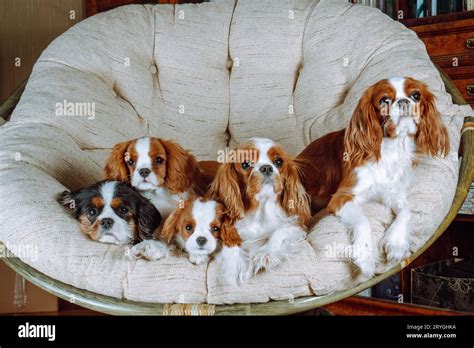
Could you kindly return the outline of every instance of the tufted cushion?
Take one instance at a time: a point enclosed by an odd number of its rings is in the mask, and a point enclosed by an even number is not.
[[[416,251],[426,242],[447,213],[453,197],[458,175],[457,151],[462,118],[472,112],[470,108],[453,105],[423,45],[413,33],[373,8],[351,5],[345,0],[294,0],[282,2],[241,0],[234,2],[222,0],[198,5],[135,5],[122,7],[84,20],[56,39],[42,54],[35,66],[25,91],[9,122],[0,127],[0,240],[13,250],[23,246],[33,246],[34,255],[18,255],[26,262],[47,275],[74,286],[119,298],[148,302],[227,303],[263,302],[273,299],[290,299],[298,296],[328,294],[363,282],[346,256],[331,251],[350,243],[350,234],[337,218],[330,216],[323,219],[310,231],[307,241],[294,257],[273,272],[260,274],[243,287],[236,289],[222,283],[216,263],[194,266],[186,258],[172,257],[155,262],[128,260],[124,255],[125,247],[97,243],[84,238],[74,221],[54,201],[55,194],[66,188],[75,189],[100,180],[105,157],[112,145],[127,139],[148,135],[174,139],[193,151],[199,159],[215,159],[219,150],[255,136],[271,137],[295,155],[317,137],[345,127],[364,88],[381,79],[396,75],[409,75],[426,82],[438,97],[438,107],[449,130],[453,151],[445,160],[423,159],[416,170],[416,181],[410,196],[413,203],[413,231],[412,250]],[[393,217],[382,205],[368,204],[364,208],[370,219],[376,243]],[[56,115],[57,102],[94,103],[94,117]],[[390,267],[381,259],[376,270],[383,273]]]

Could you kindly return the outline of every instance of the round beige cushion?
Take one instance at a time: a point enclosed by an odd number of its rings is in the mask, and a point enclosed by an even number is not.
[[[216,262],[195,266],[184,257],[171,257],[155,262],[127,260],[124,247],[93,242],[81,234],[77,224],[55,201],[55,195],[65,189],[77,189],[101,180],[104,161],[112,145],[128,139],[148,135],[175,140],[194,152],[199,159],[216,159],[218,151],[255,136],[271,138],[295,155],[317,137],[345,127],[363,90],[380,79],[399,75],[410,76],[425,81],[438,98],[438,108],[449,131],[453,152],[444,160],[424,158],[416,169],[416,178],[410,197],[412,204],[412,251],[416,250],[426,242],[449,209],[457,182],[459,133],[463,118],[471,112],[470,108],[453,105],[422,43],[413,32],[373,8],[351,5],[346,0],[214,1],[197,5],[137,5],[125,6],[84,20],[56,39],[43,53],[35,65],[25,91],[10,120],[0,128],[0,239],[24,261],[47,275],[76,287],[119,298],[146,302],[227,303],[263,302],[273,299],[287,299],[310,295],[324,295],[359,284],[362,280],[348,258],[336,250],[350,243],[350,232],[334,217],[327,217],[312,229],[305,244],[291,259],[272,272],[260,274],[239,289],[223,284]],[[364,206],[371,223],[376,244],[393,217],[387,209],[377,203]],[[58,104],[85,103],[91,112],[83,116],[67,116],[58,112]],[[390,267],[381,257],[377,267],[379,273]],[[33,253],[20,252],[28,246]]]

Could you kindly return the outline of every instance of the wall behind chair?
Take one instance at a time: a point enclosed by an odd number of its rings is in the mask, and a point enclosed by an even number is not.
[[[84,0],[0,0],[0,7],[0,104],[4,101],[22,81],[28,77],[36,60],[49,43],[70,27],[85,17],[85,10]]]

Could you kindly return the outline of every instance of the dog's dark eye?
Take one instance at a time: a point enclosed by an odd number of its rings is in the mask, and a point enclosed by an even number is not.
[[[217,226],[213,226],[215,227],[212,227],[212,232],[219,232],[220,230],[221,229]]]
[[[282,166],[283,162],[284,162],[282,158],[277,158],[274,162],[277,167],[280,168]]]
[[[421,93],[417,91],[413,93],[412,92],[411,98],[416,101],[419,101],[421,98]]]
[[[244,161],[241,165],[244,170],[245,170],[249,169],[251,165],[250,162],[251,161]]]
[[[163,159],[159,157],[156,158],[156,163],[159,165],[163,163]]]
[[[188,224],[188,225],[185,226],[185,229],[190,232],[192,231],[192,226]]]
[[[130,159],[129,161],[128,159],[128,164],[131,166],[133,166],[135,162],[133,161],[135,160]]]
[[[389,104],[390,100],[390,98],[389,98],[385,96],[381,98],[379,102],[381,105],[385,105]]]
[[[129,212],[129,209],[125,207],[121,207],[120,209],[120,213],[121,212],[125,214]]]
[[[88,210],[88,214],[91,216],[96,216],[97,214],[97,209],[93,208],[92,208]]]

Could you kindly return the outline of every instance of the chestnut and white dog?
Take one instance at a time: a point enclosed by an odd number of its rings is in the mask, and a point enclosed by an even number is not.
[[[301,184],[296,163],[281,147],[269,139],[254,138],[236,147],[236,161],[222,164],[218,170],[209,192],[211,198],[224,203],[231,225],[235,228],[242,241],[224,245],[217,259],[221,261],[226,281],[234,285],[242,283],[261,270],[269,270],[277,266],[295,252],[295,248],[306,236],[305,224],[310,220],[309,198]]]
[[[186,200],[183,205],[175,209],[165,222],[160,236],[168,243],[176,244],[177,247],[187,252],[190,262],[195,264],[199,264],[207,262],[210,256],[220,249],[220,244],[229,245],[240,244],[240,238],[233,227],[228,225],[224,206],[220,203],[210,199],[200,197]]]
[[[118,144],[114,146],[105,166],[105,178],[115,180],[128,182],[153,203],[160,213],[164,221],[179,203],[189,198],[191,194],[203,194],[207,188],[204,174],[201,170],[194,156],[175,142],[152,137],[143,137]]]
[[[409,77],[395,77],[379,81],[367,89],[360,99],[347,129],[329,134],[317,140],[307,147],[299,156],[314,164],[315,169],[308,166],[305,170],[305,186],[314,201],[328,201],[327,211],[336,215],[353,231],[353,247],[352,260],[360,269],[363,276],[370,277],[375,273],[375,256],[370,224],[361,207],[364,202],[377,201],[390,208],[396,215],[395,219],[386,231],[381,242],[382,249],[386,254],[388,260],[401,261],[409,255],[411,210],[408,196],[414,167],[418,155],[445,156],[449,151],[449,137],[435,106],[435,98],[424,83]],[[329,147],[334,151],[326,151]]]
[[[106,180],[73,192],[65,191],[59,194],[57,199],[60,204],[79,221],[81,231],[93,240],[105,243],[122,244],[134,243],[153,238],[154,232],[161,222],[161,216],[157,209],[145,198],[124,183],[115,181]]]

